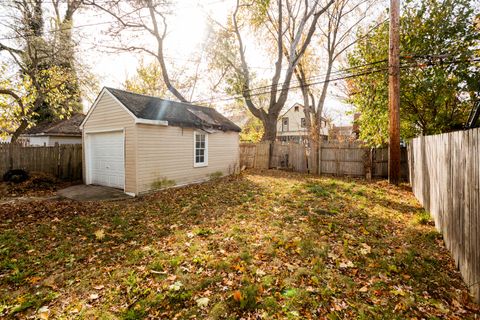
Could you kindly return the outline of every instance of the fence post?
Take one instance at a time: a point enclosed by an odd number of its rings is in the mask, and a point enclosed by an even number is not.
[[[322,151],[323,143],[319,142],[318,151],[318,160],[317,167],[318,165],[317,171],[320,176],[322,173]]]
[[[54,168],[55,172],[55,176],[59,177],[60,173],[61,154],[60,146],[58,142],[56,142],[54,146],[54,153],[56,162],[56,166]]]
[[[364,159],[365,177],[369,182],[372,178],[373,164],[373,158],[372,149],[370,148],[365,148],[364,151]]]
[[[274,149],[274,141],[268,141],[269,145],[269,149],[268,164],[268,169],[271,169],[272,167],[273,147]]]
[[[9,170],[11,170],[13,169],[13,145],[14,144],[10,143],[8,148],[8,152],[9,166],[8,164]]]

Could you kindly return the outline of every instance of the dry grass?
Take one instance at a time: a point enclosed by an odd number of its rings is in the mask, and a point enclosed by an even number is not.
[[[259,171],[219,179],[200,185],[162,191],[139,199],[105,203],[82,203],[54,200],[0,205],[0,317],[24,318],[33,315],[65,319],[136,319],[149,318],[272,319],[386,319],[425,318],[473,319],[479,310],[470,300],[467,291],[442,241],[407,187],[391,187],[385,181],[369,182],[355,180],[318,177],[274,171]]]

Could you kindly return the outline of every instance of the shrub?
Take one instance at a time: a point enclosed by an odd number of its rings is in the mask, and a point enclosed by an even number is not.
[[[165,178],[158,179],[154,181],[153,181],[151,185],[152,189],[161,189],[171,187],[175,185],[177,183],[173,180],[170,180],[164,177]]]
[[[210,174],[209,175],[210,179],[212,180],[217,179],[223,176],[223,173],[221,171],[218,171],[214,172]]]
[[[430,214],[424,210],[423,210],[415,216],[415,222],[421,225],[428,225],[431,220]]]

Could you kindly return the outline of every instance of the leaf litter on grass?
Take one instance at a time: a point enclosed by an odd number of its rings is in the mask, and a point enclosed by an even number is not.
[[[0,209],[0,313],[2,317],[21,318],[48,313],[48,318],[87,319],[100,317],[116,319],[165,318],[255,319],[259,318],[312,319],[320,318],[337,319],[377,319],[430,318],[473,319],[479,310],[471,301],[454,263],[433,226],[414,222],[423,211],[406,186],[393,187],[384,182],[309,176],[304,174],[273,171],[251,171],[237,176],[220,178],[204,184],[160,191],[132,200],[103,203],[77,202],[58,200],[3,204]]]

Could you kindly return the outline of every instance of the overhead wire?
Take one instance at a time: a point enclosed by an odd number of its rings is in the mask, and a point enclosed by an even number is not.
[[[352,78],[371,74],[390,70],[387,66],[386,68],[378,68],[380,69],[369,68],[362,72],[351,74],[325,80],[311,82],[307,82],[306,84],[291,86],[287,88],[281,88],[277,90],[280,91],[303,88],[325,83],[326,82],[334,82],[348,79]],[[407,64],[401,65],[400,68],[403,69],[415,67],[432,66],[439,64],[441,65],[446,64],[464,63],[471,62],[480,62],[480,57],[476,57],[471,59],[450,61],[442,61],[439,63],[433,62],[419,63],[415,62]],[[193,101],[191,102],[198,104],[221,102],[229,101],[243,98],[243,94],[239,94],[234,96],[224,96],[224,97]],[[266,90],[266,91],[250,93],[249,96],[252,97],[271,93],[273,90]],[[379,61],[374,62],[386,62],[383,60]],[[259,88],[254,88],[251,90],[255,90]],[[354,67],[348,69],[354,69]]]
[[[87,24],[75,25],[68,27],[57,29],[44,31],[44,34],[56,33],[76,29],[101,25],[111,24],[119,21],[117,20],[112,20],[110,21],[106,21],[91,23]],[[24,35],[12,36],[0,38],[0,41],[11,40],[26,38],[36,36],[33,34],[26,34]],[[224,0],[219,0],[213,1],[201,5],[211,5],[224,2]],[[188,5],[183,5],[181,6],[177,6],[174,8],[189,8],[193,6]],[[151,15],[145,15],[143,16],[138,16],[138,18],[149,18]],[[103,3],[105,4],[110,2],[107,1],[103,2],[95,2],[96,4]],[[95,16],[107,15],[105,13]],[[54,3],[53,2],[43,2],[46,3]],[[2,1],[0,0],[0,4]],[[132,13],[128,13],[128,15]]]

